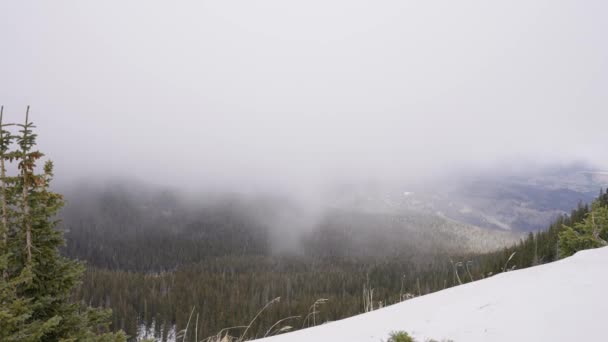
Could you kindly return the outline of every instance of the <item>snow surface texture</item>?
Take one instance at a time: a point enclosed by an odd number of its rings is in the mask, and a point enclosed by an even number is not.
[[[571,257],[545,265],[499,274],[486,279],[448,289],[413,299],[365,314],[307,329],[263,339],[264,342],[362,341],[379,342],[387,340],[390,332],[401,330],[406,331],[418,341],[448,339],[457,342],[496,341],[608,341],[608,331],[605,326],[608,312],[608,247],[580,252]]]

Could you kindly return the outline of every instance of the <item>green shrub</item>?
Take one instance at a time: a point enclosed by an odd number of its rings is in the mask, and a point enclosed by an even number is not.
[[[394,331],[389,334],[389,338],[386,342],[416,342],[407,332],[401,331]]]
[[[592,211],[587,214],[582,222],[578,222],[571,227],[565,225],[559,235],[559,249],[561,258],[570,256],[578,251],[606,246],[608,237],[608,208],[602,206],[597,202],[593,204]]]

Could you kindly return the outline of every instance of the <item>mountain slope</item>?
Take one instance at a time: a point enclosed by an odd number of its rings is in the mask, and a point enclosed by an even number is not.
[[[313,210],[290,198],[264,195],[218,194],[206,197],[202,195],[188,197],[178,192],[165,191],[152,187],[128,184],[103,187],[76,187],[65,193],[68,203],[61,217],[68,242],[65,252],[67,256],[84,260],[91,266],[144,272],[172,270],[186,264],[204,261],[211,257],[295,254],[300,256],[357,258],[373,262],[370,258],[393,257],[406,254],[428,263],[424,256],[441,254],[451,256],[492,251],[518,242],[520,235],[500,230],[484,229],[444,218],[435,214],[409,210],[389,211],[374,211],[361,208],[346,208],[320,207]]]
[[[608,337],[603,321],[608,308],[608,247],[580,252],[571,257],[552,263],[526,269],[499,274],[487,279],[452,288],[417,298],[369,313],[311,328],[269,338],[263,340],[269,342],[343,341],[362,341],[379,342],[386,339],[391,331],[405,330],[419,341],[424,341],[429,338],[452,340],[456,342],[496,341],[602,341]]]

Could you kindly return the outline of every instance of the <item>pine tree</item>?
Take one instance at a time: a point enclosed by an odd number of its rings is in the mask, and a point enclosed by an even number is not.
[[[600,204],[600,205],[604,206],[608,206],[608,190],[607,188],[605,193],[603,189],[601,189],[600,194],[598,200]]]
[[[564,226],[562,231],[559,234],[559,245],[560,257],[567,257],[581,250],[600,247],[608,245],[608,207],[604,206],[600,200],[592,204],[592,210],[588,213],[582,221],[577,223],[572,226]]]
[[[7,177],[5,163],[13,158],[10,147],[14,137],[6,128],[14,124],[4,124],[3,117],[4,108],[0,106],[0,211],[1,217],[0,229],[2,240],[0,247],[0,268],[2,275],[0,282],[0,341],[12,341],[25,340],[27,336],[33,336],[34,327],[26,322],[31,313],[28,299],[17,296],[17,288],[27,280],[27,272],[20,272],[16,275],[11,275],[9,265],[13,260],[11,250],[13,234],[10,218],[14,216],[12,208],[14,204],[14,190],[8,185],[15,178]]]
[[[37,135],[32,131],[35,127],[29,120],[29,106],[25,123],[18,125],[21,135],[14,137],[20,149],[11,152],[7,151],[12,137],[8,132],[2,132],[2,160],[17,161],[19,174],[15,177],[8,177],[2,171],[3,209],[8,210],[2,212],[3,232],[8,232],[6,242],[2,246],[0,267],[5,275],[0,284],[0,341],[126,341],[124,333],[106,333],[108,326],[109,312],[84,307],[70,300],[71,295],[80,282],[84,267],[77,262],[61,256],[58,249],[64,242],[63,233],[57,229],[58,222],[55,218],[63,203],[62,195],[50,191],[50,185],[53,175],[53,164],[48,160],[44,165],[42,173],[36,173],[36,164],[44,155],[35,149]]]
[[[5,166],[6,156],[9,150],[13,137],[9,131],[4,129],[12,124],[3,124],[3,116],[4,108],[2,105],[0,108],[0,214],[2,217],[0,221],[0,234],[2,239],[0,247],[1,246],[3,251],[8,251],[8,241],[9,227],[8,223],[9,205],[8,193],[6,190],[6,168]],[[8,276],[7,270],[3,268],[2,276],[5,280]],[[8,258],[8,255],[3,255],[3,257]]]

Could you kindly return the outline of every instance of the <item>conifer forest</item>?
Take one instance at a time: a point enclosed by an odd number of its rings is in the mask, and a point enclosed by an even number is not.
[[[15,318],[3,323],[3,339],[18,340],[32,336],[80,336],[106,330],[99,338],[123,338],[123,331],[133,340],[142,335],[167,340],[191,325],[189,339],[198,336],[211,336],[225,328],[241,329],[262,307],[266,309],[247,331],[246,339],[277,333],[286,325],[291,331],[343,318],[509,270],[547,263],[582,249],[600,247],[608,239],[606,226],[608,196],[602,192],[592,204],[581,204],[568,215],[560,216],[545,230],[523,236],[509,247],[486,253],[468,251],[456,235],[441,231],[442,226],[455,223],[433,219],[385,214],[366,214],[336,210],[325,217],[314,229],[297,236],[298,250],[277,250],[274,234],[267,226],[253,224],[244,204],[229,196],[202,208],[182,207],[169,193],[161,192],[149,195],[143,208],[137,197],[117,188],[82,195],[74,206],[57,217],[64,203],[62,195],[50,191],[54,165],[48,160],[37,174],[35,165],[44,155],[37,149],[35,127],[27,115],[23,124],[3,124],[1,140],[2,182],[2,261],[4,314]],[[404,223],[434,227],[430,232],[409,233],[403,240]],[[17,163],[17,174],[10,174],[6,168]],[[272,326],[284,319],[285,325]],[[374,226],[373,235],[365,229]],[[72,326],[57,323],[68,320]],[[604,230],[593,230],[596,223]],[[171,208],[171,215],[161,212]]]
[[[184,1],[116,0],[0,0],[0,342],[415,342],[608,341],[603,321],[608,310],[608,260],[608,19],[608,1],[535,1],[519,2],[355,0],[290,1],[278,0]]]

